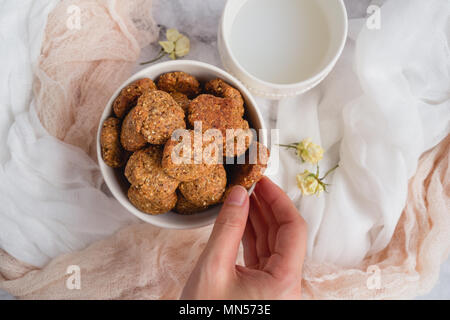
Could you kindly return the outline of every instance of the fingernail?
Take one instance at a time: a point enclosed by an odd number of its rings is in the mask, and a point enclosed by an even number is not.
[[[242,206],[244,203],[248,194],[246,189],[241,186],[234,186],[229,194],[226,199],[225,204],[227,205]]]

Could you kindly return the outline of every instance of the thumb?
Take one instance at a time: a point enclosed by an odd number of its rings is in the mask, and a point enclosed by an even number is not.
[[[249,198],[247,190],[241,186],[234,186],[226,199],[219,213],[207,245],[204,252],[204,257],[210,259],[220,266],[227,267],[235,266],[239,247],[245,228],[247,220],[249,208]]]

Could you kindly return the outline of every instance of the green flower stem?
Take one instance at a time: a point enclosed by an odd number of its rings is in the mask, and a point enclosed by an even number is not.
[[[288,145],[284,144],[276,144],[279,146],[288,148],[292,148],[296,149],[297,147],[296,148],[297,144],[295,143],[293,143]]]
[[[327,171],[323,177],[321,178],[319,178],[319,166],[317,166],[316,173],[317,174],[311,174],[311,176],[315,177],[317,181],[320,185],[322,185],[324,191],[328,193],[327,186],[331,185],[322,181],[327,177],[327,175],[339,167],[339,165],[336,165],[336,166]]]
[[[326,172],[326,174],[321,178],[319,179],[321,180],[325,179],[327,175],[339,167],[338,163],[336,166]]]
[[[163,50],[165,49],[161,49],[159,55],[155,58],[149,61],[140,63],[140,65],[143,65],[152,63],[162,58],[162,57],[166,55],[165,51]]]

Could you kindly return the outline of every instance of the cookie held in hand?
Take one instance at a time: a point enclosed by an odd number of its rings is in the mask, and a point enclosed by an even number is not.
[[[254,142],[250,147],[248,151],[245,155],[245,162],[241,164],[236,164],[231,167],[229,175],[229,182],[223,200],[228,195],[232,187],[236,185],[240,185],[247,189],[249,189],[253,184],[258,182],[264,175],[265,170],[266,170],[270,154],[269,150],[262,144],[258,142]]]

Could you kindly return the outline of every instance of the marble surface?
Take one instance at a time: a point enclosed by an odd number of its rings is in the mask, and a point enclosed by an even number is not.
[[[172,0],[168,1],[160,0],[154,0],[153,15],[156,22],[161,26],[161,38],[164,38],[166,28],[176,28],[181,32],[186,34],[191,40],[191,51],[187,58],[201,61],[213,64],[221,67],[221,64],[217,49],[217,32],[218,24],[222,10],[225,4],[226,0]],[[418,297],[418,299],[450,299],[450,258],[442,266],[439,281],[431,292],[424,296]],[[349,18],[357,18],[366,16],[366,8],[372,3],[381,5],[385,0],[344,0],[348,13]],[[260,98],[256,98],[265,119],[267,127],[275,127],[276,107],[276,103]],[[153,44],[143,50],[141,60],[144,61],[150,59],[156,55],[159,50],[158,44]]]

